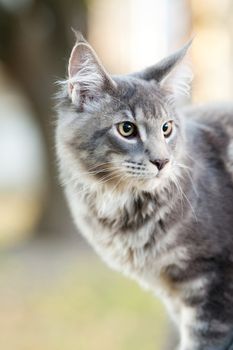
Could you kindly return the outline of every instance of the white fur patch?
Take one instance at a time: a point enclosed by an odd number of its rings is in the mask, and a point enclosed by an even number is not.
[[[190,335],[188,331],[193,324],[195,323],[196,313],[194,308],[188,307],[183,307],[181,310],[181,343],[179,349],[180,350],[195,349],[195,341],[193,337],[193,336]]]

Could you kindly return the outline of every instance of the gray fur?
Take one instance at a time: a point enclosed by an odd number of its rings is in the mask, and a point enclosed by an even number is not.
[[[85,50],[78,50],[93,57],[88,62],[75,54],[78,61],[75,72],[63,86],[57,109],[56,145],[61,179],[74,220],[82,233],[106,262],[112,267],[137,280],[140,284],[158,294],[164,300],[180,330],[181,337],[180,350],[225,350],[232,340],[233,330],[233,190],[233,105],[194,107],[178,109],[169,89],[162,84],[164,74],[171,72],[184,55],[185,49],[154,67],[155,76],[150,68],[147,72],[160,79],[144,79],[144,73],[126,76],[110,77],[104,70],[90,46],[84,41]],[[127,120],[138,125],[139,135],[134,143],[117,135],[115,124]],[[165,140],[161,131],[162,124],[172,119],[176,129],[170,139]],[[161,172],[152,161],[165,158],[170,160]],[[92,76],[96,80],[92,85],[90,74],[85,85],[85,72],[93,72],[93,65],[98,71]],[[84,64],[92,64],[87,69]],[[79,79],[81,69],[83,78]]]

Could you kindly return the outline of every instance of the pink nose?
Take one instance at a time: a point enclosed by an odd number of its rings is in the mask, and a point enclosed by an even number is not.
[[[156,166],[159,171],[163,169],[165,165],[169,162],[169,159],[156,159],[154,160],[150,160],[150,162]]]

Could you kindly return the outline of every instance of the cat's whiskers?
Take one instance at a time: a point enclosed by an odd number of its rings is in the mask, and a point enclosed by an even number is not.
[[[178,166],[182,168],[183,168],[187,169],[192,170],[192,168],[182,163],[177,163],[179,162],[175,161],[173,163]]]
[[[178,197],[181,203],[181,206],[182,216],[183,218],[184,210],[184,202],[183,195],[181,190],[180,185],[176,176],[172,175],[171,174],[170,178],[172,182],[175,186],[176,190],[177,188],[178,193]]]
[[[192,178],[191,168],[184,166],[181,164],[177,164],[177,166],[181,168],[185,171],[189,178],[193,189],[196,196],[198,196],[198,192],[194,183],[193,176]]]
[[[128,173],[128,175],[134,178],[137,178],[141,180],[147,180],[152,179],[156,177],[157,173],[148,173],[142,174],[144,173],[137,173],[132,172]]]
[[[181,193],[183,198],[185,198],[188,204],[189,205],[192,212],[197,223],[197,220],[198,222],[197,217],[195,211],[190,201],[182,189],[182,188],[179,182],[179,178],[177,176],[176,181],[178,182],[176,182],[179,188],[180,193]],[[173,182],[175,179],[176,178],[173,178]]]
[[[110,196],[114,194],[114,191],[116,191],[118,186],[120,185],[121,181],[125,181],[123,180],[127,179],[128,175],[126,174],[124,175],[122,175],[119,180],[113,188],[110,193]]]
[[[95,182],[94,186],[106,183],[106,182],[110,181],[115,178],[121,176],[119,175],[121,174],[112,172],[100,178],[99,180],[95,181]]]
[[[78,188],[79,187],[83,187],[78,191],[76,191],[76,194],[82,194],[89,191],[93,187],[97,187],[100,185],[110,181],[122,175],[119,173],[114,173],[112,172],[104,176],[98,180],[96,180],[94,184],[91,183],[85,184],[81,181],[80,176],[77,176],[69,178],[70,179],[61,185],[66,185],[70,183],[74,185],[74,187]],[[118,170],[121,168],[117,168],[114,170]],[[101,172],[102,171],[98,172],[101,173]]]
[[[203,168],[203,164],[201,164],[201,163],[196,160],[198,159],[196,159],[189,154],[187,152],[186,157],[190,159],[193,164],[195,164],[195,167],[199,168],[201,171]]]
[[[79,179],[81,176],[92,175],[96,175],[100,174],[104,172],[108,172],[112,170],[117,170],[121,171],[122,170],[121,167],[111,166],[113,167],[107,167],[99,169],[98,169],[91,171],[81,172],[80,169],[78,173]],[[98,165],[101,166],[105,163],[100,164],[102,165]],[[111,164],[111,163],[112,162],[108,163]]]
[[[88,167],[88,171],[89,169],[90,171],[94,169],[98,169],[98,168],[103,166],[103,165],[118,164],[119,164],[119,165],[123,163],[121,161],[113,160],[111,161],[103,162],[99,164],[96,164],[90,167]]]
[[[119,173],[113,174],[114,173],[110,174],[102,178],[101,178],[99,182],[96,183],[99,184],[106,184],[104,183],[109,182],[116,178],[121,177],[121,173],[120,175]]]
[[[102,173],[105,172],[109,171],[109,168],[105,168],[107,169],[103,169],[96,171],[98,170],[94,171],[83,172],[79,171],[78,174],[78,176],[73,176],[75,175],[68,177],[70,178],[66,181],[64,181],[63,180],[62,185],[65,185],[71,182],[76,181],[76,180],[80,182],[81,180],[82,182],[82,176],[91,175],[97,175]]]
[[[90,171],[84,172],[79,171],[79,178],[81,178],[81,176],[92,175],[96,175],[100,174],[104,172],[108,172],[107,171],[109,172],[109,168],[105,168],[98,170],[94,171]]]
[[[132,162],[126,161],[122,163],[123,166],[127,168],[138,169],[146,169],[146,165],[142,163],[138,162]]]
[[[78,191],[76,191],[76,195],[80,195],[82,194],[89,193],[91,191],[98,189],[98,186],[103,185],[112,180],[120,176],[118,175],[120,174],[111,175],[113,174],[104,177],[101,179],[97,181],[93,184],[88,184],[86,185]],[[78,187],[80,187],[80,184],[75,185]]]
[[[158,173],[157,172],[149,171],[146,166],[145,164],[137,162],[125,162],[122,164],[126,169],[126,173],[131,177],[143,179],[150,179],[156,176],[157,176]]]
[[[187,174],[189,178],[193,189],[196,196],[198,196],[198,193],[195,185],[194,182],[192,175],[192,170],[193,170],[190,166],[186,166],[188,165],[181,163],[176,162],[178,161],[174,161],[173,164],[179,168]],[[184,174],[181,174],[180,177],[184,178]]]

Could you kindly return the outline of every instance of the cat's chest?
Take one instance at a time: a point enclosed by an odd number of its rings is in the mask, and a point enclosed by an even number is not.
[[[148,288],[157,289],[166,290],[167,296],[173,293],[172,287],[163,276],[162,272],[166,266],[177,264],[182,264],[187,255],[186,248],[182,246],[177,246],[177,239],[179,230],[177,224],[166,228],[165,221],[171,211],[171,207],[167,206],[158,206],[157,201],[151,202],[151,198],[144,202],[145,198],[141,198],[137,204],[125,197],[118,198],[109,196],[102,196],[102,194],[91,194],[81,197],[72,190],[66,189],[74,219],[80,231],[108,265],[117,270],[136,279],[144,286]]]
[[[156,197],[152,197],[151,195],[131,196],[127,193],[118,195],[113,195],[110,191],[109,193],[97,192],[90,192],[80,196],[71,190],[67,192],[74,218],[80,230],[98,251],[101,251],[101,255],[105,257],[110,255],[119,262],[123,263],[128,262],[135,266],[143,265],[155,252],[157,246],[159,252],[161,249],[161,242],[164,241],[166,234],[165,220],[171,209],[169,205],[161,204]]]
[[[148,195],[134,196],[129,193],[114,194],[110,192],[99,192],[89,193],[83,200],[88,209],[88,211],[91,215],[100,225],[109,230],[117,233],[121,232],[127,234],[127,232],[136,232],[144,226],[151,220],[156,221],[156,216],[159,210],[157,200]]]

